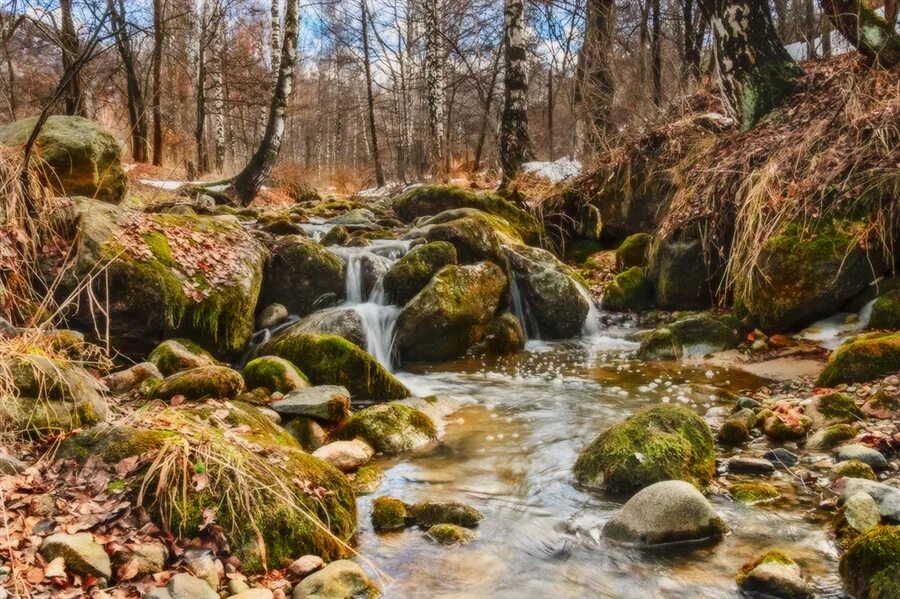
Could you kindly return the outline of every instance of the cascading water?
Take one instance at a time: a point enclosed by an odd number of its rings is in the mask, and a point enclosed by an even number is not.
[[[588,339],[598,338],[603,336],[603,330],[600,320],[601,314],[589,292],[579,283],[575,280],[575,284],[579,294],[588,303],[588,313],[585,320],[582,331],[582,335]]]
[[[345,306],[353,308],[360,318],[366,339],[366,350],[388,370],[392,370],[392,347],[394,331],[401,309],[389,304],[383,288],[382,279],[388,268],[408,250],[410,245],[409,241],[377,240],[366,248],[336,247],[330,248],[347,262]]]

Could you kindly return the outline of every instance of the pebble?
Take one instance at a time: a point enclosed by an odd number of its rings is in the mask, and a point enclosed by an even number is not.
[[[888,469],[888,464],[886,458],[878,451],[864,445],[856,444],[844,445],[839,449],[836,456],[836,461],[841,462],[851,460],[857,460],[868,465],[877,471]]]
[[[757,474],[769,474],[775,472],[775,467],[773,463],[767,459],[742,457],[736,457],[728,460],[728,471],[732,473]]]
[[[772,462],[776,465],[781,465],[789,468],[795,466],[799,463],[799,457],[787,449],[779,447],[768,451],[763,454],[763,458]]]

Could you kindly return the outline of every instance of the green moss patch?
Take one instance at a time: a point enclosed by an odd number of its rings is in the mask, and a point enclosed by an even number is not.
[[[775,486],[765,483],[748,482],[744,483],[738,483],[729,487],[729,491],[736,501],[746,504],[751,505],[773,501],[781,496],[780,492]]]
[[[383,532],[395,531],[404,529],[410,525],[411,521],[407,511],[409,507],[398,499],[391,497],[379,497],[373,501],[371,518],[373,526],[376,531]]]
[[[840,561],[840,572],[846,588],[854,597],[866,597],[872,599],[889,599],[900,596],[900,578],[892,576],[900,570],[900,526],[876,526],[860,535],[850,543]]]
[[[434,422],[423,412],[397,402],[392,402],[370,407],[354,413],[344,425],[334,433],[335,438],[345,439],[362,438],[379,452],[388,453],[397,453],[417,449],[437,439],[437,430]]]
[[[843,383],[857,383],[871,381],[897,372],[900,364],[900,333],[869,333],[852,338],[837,348],[830,356],[825,368],[816,381],[816,385],[822,387],[834,387]]]
[[[397,305],[404,305],[425,287],[442,267],[457,263],[457,255],[455,247],[449,242],[439,241],[415,247],[397,261],[385,274],[383,280],[384,289],[390,301]]]
[[[287,393],[309,385],[309,381],[302,371],[289,361],[275,356],[265,356],[249,361],[244,369],[243,376],[248,389],[264,388],[271,392]]]

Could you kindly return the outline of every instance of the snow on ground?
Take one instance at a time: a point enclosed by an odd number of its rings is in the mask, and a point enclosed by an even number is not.
[[[556,184],[575,176],[581,171],[582,167],[581,163],[575,160],[565,157],[553,162],[541,162],[539,161],[529,162],[522,165],[522,171],[528,174],[546,179],[551,183]]]
[[[856,50],[837,30],[830,31],[832,54],[837,55]],[[806,60],[808,55],[808,45],[806,41],[801,41],[790,44],[786,46],[787,51],[794,60],[799,61]],[[815,51],[817,56],[822,56],[822,37],[817,37],[814,42]],[[880,16],[884,17],[884,8],[882,7],[875,11]],[[900,22],[897,27],[900,32]]]

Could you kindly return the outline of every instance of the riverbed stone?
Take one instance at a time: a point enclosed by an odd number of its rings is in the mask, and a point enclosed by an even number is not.
[[[455,247],[444,240],[421,245],[413,248],[392,265],[385,275],[383,281],[384,290],[390,302],[400,306],[404,305],[429,284],[434,275],[443,267],[457,263],[457,255]]]
[[[256,325],[258,330],[268,329],[280,323],[289,316],[289,311],[284,305],[277,303],[271,303],[264,308],[257,316]]]
[[[864,532],[881,523],[881,516],[878,505],[870,495],[860,492],[849,497],[843,502],[841,514],[848,526],[858,532]]]
[[[900,523],[900,488],[895,487],[882,483],[870,480],[853,478],[845,478],[842,483],[841,498],[845,500],[859,493],[868,494],[877,504],[882,518],[886,521],[894,523]]]
[[[856,460],[864,463],[870,466],[873,470],[878,471],[884,470],[888,468],[888,463],[883,454],[876,450],[861,444],[851,444],[840,447],[836,455],[836,461],[841,462],[851,460]]]
[[[354,491],[358,496],[371,494],[374,493],[385,479],[385,475],[378,467],[370,465],[365,465],[358,469],[352,478],[351,483]]]
[[[149,355],[147,361],[154,365],[165,378],[178,372],[200,367],[214,365],[218,363],[210,353],[188,339],[169,339],[157,345]]]
[[[804,439],[812,425],[811,420],[795,407],[784,405],[779,405],[772,409],[767,409],[760,412],[759,419],[764,434],[773,441],[784,441]]]
[[[295,560],[288,566],[287,570],[292,574],[298,577],[303,578],[325,566],[324,562],[319,556],[311,555],[305,555]]]
[[[328,308],[312,313],[286,329],[286,334],[317,333],[335,335],[343,338],[361,348],[366,349],[367,336],[360,313],[353,307],[340,307]]]
[[[728,460],[727,465],[729,473],[746,474],[770,474],[775,471],[775,467],[773,463],[767,459],[738,456]]]
[[[244,380],[238,372],[226,366],[215,366],[204,366],[176,373],[164,379],[152,395],[158,398],[168,400],[176,396],[182,396],[186,399],[196,401],[208,398],[219,399],[234,399],[244,390]]]
[[[184,573],[176,573],[169,581],[165,587],[154,589],[145,595],[147,599],[220,599],[218,594],[204,581],[190,574]]]
[[[605,290],[601,305],[604,310],[619,312],[642,312],[651,307],[653,299],[653,290],[652,285],[646,275],[644,269],[638,266],[634,266],[616,275]]]
[[[861,534],[849,544],[841,558],[839,569],[846,589],[852,596],[871,599],[892,599],[900,596],[900,531],[900,526],[890,526],[878,525]]]
[[[864,420],[864,414],[851,396],[845,393],[836,392],[814,397],[802,403],[804,414],[808,416],[815,427],[822,427],[835,424],[852,424]]]
[[[327,443],[328,434],[320,423],[312,418],[294,417],[283,426],[306,451],[313,452]]]
[[[409,506],[397,498],[385,496],[374,499],[372,506],[372,510],[371,521],[375,530],[381,532],[387,532],[401,530],[406,528],[412,524],[413,520],[409,512]]]
[[[678,542],[716,540],[722,537],[727,531],[725,523],[702,494],[692,484],[678,480],[668,480],[651,485],[641,490],[624,505],[603,528],[603,535],[621,542],[649,545]]]
[[[335,305],[344,299],[345,291],[346,266],[343,260],[333,252],[311,239],[297,235],[287,235],[277,239],[272,249],[272,256],[266,268],[260,301],[265,305],[273,303],[279,303],[286,307],[288,311],[299,316],[305,316],[319,309]]]
[[[108,375],[104,380],[107,387],[112,393],[120,394],[129,392],[137,388],[148,379],[159,381],[163,380],[163,375],[153,363],[149,362],[143,362],[130,367]]]
[[[762,457],[771,461],[775,464],[790,468],[798,464],[799,462],[799,457],[788,449],[782,447],[778,447],[765,452]]]
[[[754,427],[757,419],[755,414],[752,409],[743,408],[732,414],[723,422],[718,431],[718,438],[723,444],[735,446],[742,445],[751,439],[751,431]]]
[[[330,385],[320,385],[296,390],[289,393],[282,399],[272,402],[269,406],[285,418],[302,417],[312,418],[325,423],[334,424],[342,422],[350,415],[350,394],[345,387]]]
[[[817,430],[810,435],[806,442],[805,447],[808,449],[830,449],[856,437],[856,429],[848,424],[833,424]]]
[[[395,347],[404,362],[445,360],[460,357],[470,348],[484,338],[486,328],[493,318],[507,290],[507,279],[500,267],[488,262],[462,266],[449,265],[443,268],[436,274],[429,284],[404,307],[397,321],[395,336]]]
[[[364,440],[381,453],[393,454],[417,450],[435,441],[437,437],[437,429],[433,420],[423,412],[398,402],[391,402],[369,407],[352,414],[343,426],[334,432],[333,437],[340,439],[352,439],[358,437]]]
[[[287,394],[297,390],[309,387],[309,381],[299,368],[287,360],[276,356],[263,356],[254,359],[247,363],[243,371],[243,376],[247,390],[263,388],[270,392],[277,392]]]
[[[872,480],[877,480],[877,476],[871,466],[860,461],[856,460],[846,460],[848,461],[838,462],[833,466],[832,471],[834,478],[837,479],[842,477],[857,478]]]
[[[67,569],[75,574],[88,575],[109,580],[112,574],[110,559],[103,547],[95,541],[91,533],[83,532],[74,534],[58,533],[45,538],[39,550],[41,554],[48,562],[58,557],[63,557]]]
[[[492,320],[487,327],[484,339],[480,346],[489,355],[506,355],[515,353],[524,349],[526,341],[524,331],[518,318],[513,314],[506,312]]]
[[[459,545],[468,543],[476,540],[477,534],[473,531],[467,528],[452,524],[438,524],[429,528],[426,533],[427,537],[436,542],[445,545]]]
[[[772,501],[781,497],[781,492],[773,485],[767,483],[755,482],[740,482],[729,487],[729,491],[736,501],[744,504],[751,505]]]
[[[897,372],[900,361],[900,333],[868,333],[851,338],[832,352],[824,369],[816,381],[816,385],[822,387],[834,387],[843,383],[859,383],[874,380]]]
[[[735,578],[736,583],[744,592],[779,599],[812,599],[815,595],[813,590],[809,584],[803,577],[801,569],[795,561],[779,550],[770,550],[743,566]]]
[[[292,599],[350,599],[361,596],[374,597],[379,595],[377,589],[359,565],[351,561],[345,560],[339,560],[330,563],[322,569],[308,576],[295,586],[292,595]]]
[[[576,478],[582,485],[614,493],[633,493],[653,483],[673,479],[684,480],[704,489],[715,475],[715,442],[708,425],[693,411],[683,406],[665,405],[645,410],[606,430],[582,451],[574,467]]]
[[[409,511],[411,517],[417,525],[426,528],[439,524],[451,524],[468,528],[476,528],[484,517],[476,508],[460,502],[446,501],[435,501],[425,500],[410,506]]]
[[[354,472],[370,461],[375,454],[375,450],[367,443],[358,439],[347,441],[335,441],[322,446],[313,452],[313,456],[321,459],[344,472]]]
[[[717,317],[707,312],[679,319],[668,325],[656,329],[641,340],[638,357],[647,360],[681,359],[686,356],[693,356],[722,351],[737,347],[741,341],[735,323],[726,318]]]

